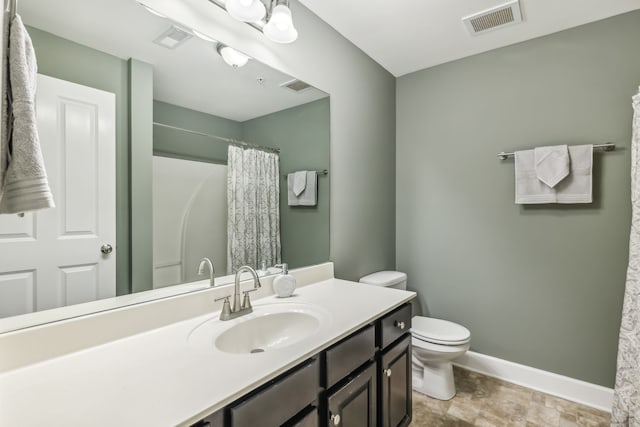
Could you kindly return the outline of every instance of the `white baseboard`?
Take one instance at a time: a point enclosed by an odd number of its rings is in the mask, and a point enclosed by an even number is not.
[[[604,411],[610,412],[613,398],[613,389],[523,365],[474,352],[468,350],[466,354],[455,360],[454,364],[462,368],[506,381],[572,401]]]

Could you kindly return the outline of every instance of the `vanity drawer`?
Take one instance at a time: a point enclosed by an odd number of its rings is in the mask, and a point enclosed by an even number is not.
[[[380,334],[378,342],[380,348],[383,349],[394,342],[404,334],[409,332],[411,327],[411,304],[406,304],[383,317],[380,321]]]
[[[319,381],[320,375],[320,365],[317,359],[313,359],[306,364],[270,385],[248,398],[230,408],[230,426],[235,427],[278,426],[290,419],[311,403],[317,400],[320,387]]]
[[[325,351],[326,363],[326,387],[328,388],[332,386],[369,360],[373,359],[376,350],[375,343],[375,327],[372,325],[363,329],[335,345],[331,348]]]

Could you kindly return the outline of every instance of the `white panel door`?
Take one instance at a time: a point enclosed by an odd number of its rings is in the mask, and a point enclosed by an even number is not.
[[[44,160],[56,207],[25,214],[23,218],[15,215],[0,215],[0,316],[4,317],[79,303],[115,296],[115,94],[42,75],[38,75],[36,103],[38,127]],[[110,245],[114,250],[107,254],[101,252],[102,245]]]

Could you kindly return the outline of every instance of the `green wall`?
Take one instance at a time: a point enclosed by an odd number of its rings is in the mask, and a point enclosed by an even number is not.
[[[32,39],[38,63],[38,69],[40,73],[57,78],[92,87],[114,93],[116,98],[116,237],[117,241],[116,252],[117,290],[118,295],[129,293],[130,285],[129,193],[129,109],[128,66],[127,61],[118,58],[59,37],[32,27],[27,28]]]
[[[640,83],[640,10],[620,16],[403,76],[397,80],[397,268],[408,273],[410,288],[418,291],[423,310],[432,316],[460,322],[471,330],[471,350],[609,387],[614,383],[618,334],[628,254],[630,219],[630,178],[631,98]],[[598,143],[609,141],[618,144],[616,152],[594,154],[594,203],[581,205],[514,205],[514,160],[499,161],[496,153],[544,145]]]
[[[291,268],[321,263],[329,260],[329,218],[331,170],[330,165],[330,103],[328,97],[323,99],[244,122],[242,123],[244,140],[280,149],[280,170],[282,177],[280,184],[280,198],[282,261],[288,263]],[[307,207],[299,206],[292,207],[288,206],[286,174],[298,170],[329,170],[329,175],[318,175],[318,206]]]
[[[204,160],[214,163],[227,163],[227,144],[216,142],[207,137],[197,135],[158,126],[154,126],[154,132],[153,151],[155,155],[192,160]],[[171,104],[155,100],[153,104],[153,117],[155,122],[190,130],[234,139],[242,140],[242,123]]]

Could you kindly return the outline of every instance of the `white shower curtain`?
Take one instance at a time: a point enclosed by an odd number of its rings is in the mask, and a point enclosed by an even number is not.
[[[631,99],[634,111],[632,127],[631,160],[631,184],[632,218],[629,251],[629,259],[619,340],[616,378],[611,425],[617,427],[636,427],[640,425],[640,282],[640,87],[639,92]]]
[[[279,154],[255,149],[247,149],[230,145],[228,151],[227,178],[228,219],[227,273],[231,274],[243,265],[258,267],[264,262],[269,267],[281,262],[279,195]]]

